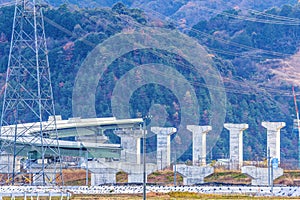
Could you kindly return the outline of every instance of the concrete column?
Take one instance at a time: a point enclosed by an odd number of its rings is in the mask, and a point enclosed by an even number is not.
[[[113,132],[121,138],[121,146],[123,149],[121,152],[121,161],[123,162],[127,162],[135,164],[141,164],[141,147],[140,142],[141,144],[141,139],[143,136],[143,131],[141,130],[130,130],[125,129],[123,130],[115,130],[117,131]]]
[[[230,133],[230,159],[229,161],[230,165],[230,169],[240,169],[243,163],[243,131],[247,129],[248,128],[248,124],[236,124],[226,123],[228,124],[224,124],[224,126]]]
[[[176,128],[170,127],[166,128],[160,127],[151,127],[151,131],[157,134],[157,169],[159,169],[161,170],[168,166],[170,166],[171,162],[170,143],[170,136],[174,133],[176,132]]]
[[[206,134],[213,129],[212,128],[211,126],[204,126],[188,125],[187,128],[189,130],[193,133],[193,146],[192,150],[193,154],[193,165],[198,165],[203,166],[201,165],[206,165]]]
[[[273,158],[278,158],[279,163],[280,161],[280,129],[286,126],[285,122],[262,122],[262,126],[266,128],[267,130],[267,152],[269,148],[270,150],[270,157]]]

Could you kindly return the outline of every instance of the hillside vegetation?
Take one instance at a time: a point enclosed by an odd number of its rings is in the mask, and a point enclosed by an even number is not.
[[[223,78],[227,95],[226,122],[233,123],[249,123],[249,129],[244,132],[244,160],[263,160],[266,156],[266,130],[259,125],[263,121],[283,121],[287,123],[287,127],[282,130],[281,149],[282,161],[289,168],[297,157],[297,136],[293,129],[294,107],[291,92],[291,83],[282,79],[278,84],[278,77],[269,70],[275,66],[269,63],[276,59],[279,63],[289,59],[289,55],[297,54],[300,37],[300,26],[290,26],[271,24],[263,24],[245,20],[239,20],[238,16],[245,16],[239,9],[231,9],[208,20],[202,20],[194,26],[194,31],[189,32],[190,36],[197,38],[201,44],[207,47],[216,66]],[[56,113],[61,115],[64,119],[72,117],[72,94],[75,78],[82,63],[92,49],[98,44],[122,31],[129,31],[138,26],[156,26],[173,29],[177,24],[161,21],[155,21],[150,18],[141,10],[129,8],[119,2],[111,8],[98,8],[88,9],[69,7],[63,4],[57,8],[46,7],[44,12],[45,20],[45,27],[48,45]],[[201,107],[199,124],[206,125],[211,121],[211,105],[207,86],[203,86],[204,80],[192,70],[191,65],[181,57],[161,50],[150,49],[133,51],[115,60],[99,81],[96,92],[96,107],[97,117],[112,117],[111,98],[114,87],[126,72],[141,64],[156,63],[168,65],[180,72],[193,86]],[[178,127],[181,119],[180,106],[176,97],[169,89],[155,84],[148,84],[135,91],[130,100],[131,107],[130,112],[131,117],[138,117],[146,115],[153,104],[160,104],[166,112],[166,121],[162,125]],[[4,86],[8,57],[14,7],[1,7],[0,12],[0,63],[1,85]],[[228,157],[228,132],[223,130],[217,143],[213,148],[209,158],[215,160],[219,158]],[[300,20],[300,7],[296,5],[279,8],[272,8],[264,13]],[[184,160],[191,160],[191,148],[180,158]],[[105,133],[111,137],[111,142],[119,141],[109,132]],[[148,149],[155,149],[154,142],[150,142]],[[261,19],[268,20],[270,16],[261,15]],[[180,87],[180,84],[175,83],[173,88]],[[138,73],[135,78],[140,78]]]
[[[244,0],[216,0],[212,1],[186,0],[122,0],[97,0],[93,1],[89,0],[69,0],[68,3],[74,6],[78,6],[82,8],[107,7],[111,7],[118,2],[121,2],[127,6],[134,8],[138,8],[144,10],[151,16],[157,18],[164,19],[168,17],[172,19],[181,24],[181,27],[189,27],[195,24],[202,19],[207,19],[213,16],[220,11],[222,11],[234,8],[249,9],[253,9],[262,11],[269,8],[274,7],[280,7],[285,4],[294,5],[299,2],[296,0],[286,0],[266,1],[254,0],[250,1]],[[52,4],[57,6],[62,4],[66,1],[58,0],[49,2]]]

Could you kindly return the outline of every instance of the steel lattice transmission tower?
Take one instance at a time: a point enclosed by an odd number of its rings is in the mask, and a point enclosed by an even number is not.
[[[23,184],[46,185],[62,183],[62,169],[59,143],[56,126],[56,121],[48,58],[47,51],[42,8],[35,0],[16,0],[12,34],[7,73],[1,119],[0,152],[0,174],[2,174],[2,183],[17,185]]]

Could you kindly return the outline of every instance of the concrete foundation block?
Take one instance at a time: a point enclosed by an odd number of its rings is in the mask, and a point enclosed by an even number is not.
[[[144,167],[142,163],[141,165],[135,164],[135,165],[127,163],[122,163],[120,167],[121,167],[122,171],[126,172],[128,175],[128,183],[143,183],[143,177]],[[146,175],[148,175],[155,171],[156,171],[157,167],[155,164],[146,164]],[[147,181],[147,176],[146,179]]]
[[[40,165],[36,165],[28,169],[28,173],[30,173],[32,177],[32,185],[43,185],[45,180],[45,185],[55,185],[56,183],[56,178],[58,170],[57,171],[57,166],[53,165],[51,165],[47,166],[47,169],[44,169],[44,175],[43,177],[42,170],[42,166]]]
[[[242,173],[249,175],[252,179],[251,185],[267,186],[268,184],[268,168],[261,168],[253,166],[245,166],[243,167],[242,168]],[[278,169],[273,169],[273,180],[276,180],[274,179],[278,178],[283,175],[283,169],[281,168],[276,168]]]
[[[13,171],[13,156],[9,154],[1,154],[0,157],[0,172],[1,174],[12,173]],[[18,172],[20,171],[20,159],[18,159],[17,162],[15,170]]]
[[[117,169],[109,168],[98,168],[97,170],[93,169],[92,171],[91,169],[91,185],[94,186],[105,184],[115,184],[116,182],[116,174],[118,171]]]
[[[111,184],[116,183],[116,176],[117,172],[122,171],[126,172],[128,175],[128,183],[143,183],[143,178],[144,168],[143,164],[137,164],[126,162],[104,162],[90,161],[88,165],[90,170],[92,174],[92,185]],[[148,175],[155,171],[156,171],[157,167],[156,164],[148,163],[150,164],[146,164],[146,175]]]
[[[119,170],[113,166],[108,163],[107,164],[102,162],[96,161],[89,161],[88,164],[88,170],[90,171],[91,175],[91,185],[94,186],[105,184],[115,184],[116,182],[116,175]],[[113,163],[112,161],[111,163]]]
[[[214,168],[210,166],[190,166],[183,164],[178,164],[180,165],[176,165],[176,171],[182,175],[183,177],[183,184],[186,185],[191,185],[204,183],[204,178],[214,173]],[[173,166],[173,171],[175,170],[175,166]]]

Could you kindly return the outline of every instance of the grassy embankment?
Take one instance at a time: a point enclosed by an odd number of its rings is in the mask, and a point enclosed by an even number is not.
[[[251,179],[248,175],[243,174],[239,171],[231,171],[220,169],[216,169],[215,173],[205,178],[206,183],[231,184],[236,185],[234,184],[238,184],[251,185]],[[151,173],[153,174],[148,175],[147,179],[149,184],[172,185],[174,184],[174,172],[169,169],[165,169],[167,170],[158,171]],[[86,171],[79,169],[69,169],[63,171],[65,185],[86,185]],[[300,186],[300,170],[285,170],[283,176],[275,180],[274,182],[275,186],[277,184],[291,186]],[[126,183],[128,179],[127,174],[123,172],[119,172],[116,176],[117,183]],[[176,185],[182,185],[183,180],[181,175],[177,173],[176,180]],[[90,173],[89,175],[89,181],[90,179]]]

